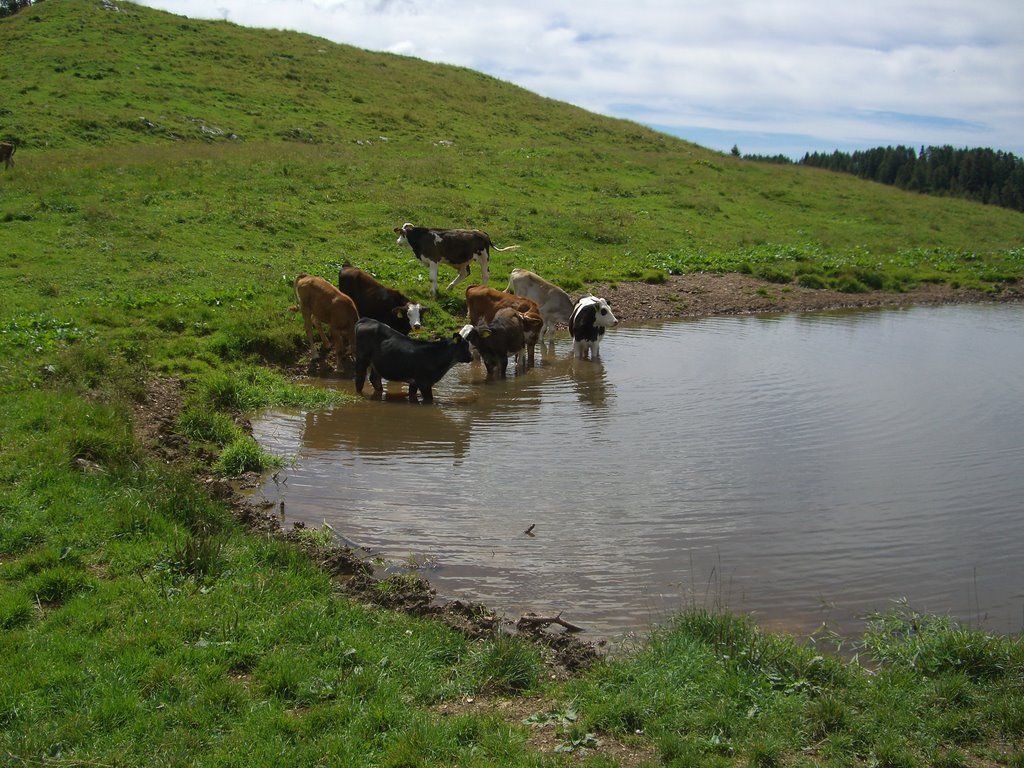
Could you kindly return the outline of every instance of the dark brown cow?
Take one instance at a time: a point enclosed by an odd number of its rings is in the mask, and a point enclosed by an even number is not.
[[[359,318],[359,313],[353,300],[323,278],[302,273],[295,278],[293,285],[298,304],[290,309],[302,312],[308,344],[314,346],[312,328],[315,324],[324,346],[330,344],[324,332],[324,323],[329,327],[337,359],[336,366],[338,371],[342,369],[345,352],[354,355],[355,349],[355,325]]]
[[[492,378],[496,372],[504,379],[507,375],[508,358],[511,354],[517,357],[525,346],[525,325],[530,322],[530,317],[511,307],[505,307],[497,311],[489,323],[482,322],[471,327],[466,333],[466,339],[478,350],[486,368],[488,378]]]
[[[4,162],[5,169],[10,168],[14,166],[14,161],[13,157],[16,149],[16,145],[10,142],[3,141],[5,142],[0,142],[0,161]]]
[[[399,291],[383,285],[368,273],[351,265],[347,261],[340,270],[338,284],[339,289],[353,300],[361,317],[370,317],[386,324],[400,332],[408,335],[412,330],[422,328],[422,314],[426,309],[419,304],[413,302]]]
[[[488,234],[479,230],[447,229],[430,229],[406,223],[401,227],[394,230],[399,236],[397,241],[399,245],[408,245],[418,260],[430,268],[431,290],[432,299],[437,297],[438,264],[445,263],[458,270],[458,275],[446,288],[450,290],[469,275],[471,261],[475,258],[480,263],[483,284],[487,286],[489,279],[488,265],[490,248],[501,252],[518,249],[517,245],[498,248],[493,245]]]
[[[475,326],[481,323],[490,323],[498,311],[505,308],[512,308],[523,314],[523,327],[527,352],[527,366],[534,365],[535,346],[539,339],[543,321],[538,305],[531,299],[511,294],[484,286],[473,285],[466,288],[467,311],[470,324]]]

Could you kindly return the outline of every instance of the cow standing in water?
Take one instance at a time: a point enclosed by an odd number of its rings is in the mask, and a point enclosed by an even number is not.
[[[536,303],[543,321],[541,332],[541,340],[553,341],[557,325],[560,323],[567,324],[574,307],[572,300],[564,290],[534,273],[524,269],[516,268],[512,272],[505,292],[531,299]]]
[[[587,295],[578,301],[569,319],[569,330],[574,342],[573,353],[575,358],[584,359],[589,353],[592,360],[598,359],[600,342],[607,328],[615,326],[619,323],[606,299]]]
[[[511,307],[506,307],[497,311],[490,322],[483,321],[464,330],[465,337],[479,352],[487,371],[487,378],[491,379],[496,374],[502,378],[507,378],[508,356],[513,355],[518,359],[526,344],[525,335],[527,326],[535,320]],[[539,330],[539,323],[533,327]],[[522,373],[524,366],[517,371]]]
[[[455,333],[452,339],[439,341],[413,339],[372,318],[362,318],[356,325],[355,389],[358,394],[362,393],[367,373],[376,394],[383,393],[382,379],[408,383],[410,401],[416,402],[417,392],[421,392],[424,404],[433,401],[432,388],[457,362],[468,363],[472,360],[469,344],[463,334]]]
[[[500,248],[493,245],[488,234],[479,230],[447,229],[430,229],[406,223],[393,231],[399,235],[397,241],[399,245],[409,245],[418,261],[430,267],[431,291],[432,298],[437,299],[438,264],[445,263],[458,270],[457,276],[446,288],[450,290],[469,275],[472,260],[476,259],[480,265],[482,283],[487,286],[489,279],[489,253],[491,248],[502,252],[518,249],[517,244]]]

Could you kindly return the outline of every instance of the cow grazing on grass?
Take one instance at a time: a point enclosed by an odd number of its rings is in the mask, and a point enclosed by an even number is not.
[[[552,341],[558,324],[568,324],[574,305],[568,294],[564,290],[534,273],[524,269],[517,269],[512,270],[506,292],[531,299],[538,305],[543,324],[541,331],[541,339]]]
[[[422,305],[413,302],[399,291],[385,286],[368,273],[347,263],[339,270],[338,288],[353,300],[361,317],[369,317],[380,321],[402,333],[407,334],[422,327],[422,315],[425,309]]]
[[[466,288],[466,300],[469,323],[475,326],[481,322],[489,323],[500,309],[511,308],[523,314],[524,336],[528,357],[526,365],[530,366],[534,365],[535,346],[539,339],[543,321],[538,304],[531,299],[483,286],[472,285]]]
[[[4,142],[0,142],[0,161],[4,162],[5,169],[10,168],[14,166],[14,161],[13,157],[16,150],[16,145],[10,142],[2,141]]]
[[[468,341],[478,350],[486,368],[488,378],[492,378],[496,371],[501,378],[506,378],[509,355],[518,356],[525,346],[524,326],[529,320],[528,316],[511,307],[506,307],[497,311],[490,323],[482,322],[474,326],[468,326],[465,334]]]
[[[616,326],[618,322],[606,300],[602,298],[586,295],[577,302],[569,319],[569,330],[574,342],[573,347],[574,358],[584,359],[589,351],[591,359],[598,360],[600,342],[607,328]]]
[[[413,339],[372,318],[363,318],[356,324],[355,389],[361,395],[367,373],[376,394],[383,393],[382,379],[408,383],[410,401],[417,401],[417,391],[421,392],[423,403],[433,402],[432,387],[457,363],[469,363],[472,359],[469,344],[462,334],[456,333],[451,340],[429,341]]]
[[[489,279],[489,253],[491,248],[497,251],[507,251],[517,249],[517,245],[498,248],[493,245],[488,234],[479,230],[447,229],[430,229],[406,223],[393,231],[399,235],[397,241],[399,245],[408,245],[418,260],[429,267],[432,299],[437,297],[438,264],[446,263],[459,271],[456,277],[446,288],[450,290],[469,275],[471,262],[475,258],[480,265],[482,283],[487,286]]]
[[[324,331],[324,325],[328,326],[337,359],[336,367],[340,372],[346,352],[351,355],[355,348],[355,325],[359,318],[359,313],[353,300],[327,281],[319,277],[301,273],[294,279],[293,286],[298,304],[290,309],[302,312],[307,339],[310,345],[314,346],[313,333],[314,324],[325,347],[330,344]]]

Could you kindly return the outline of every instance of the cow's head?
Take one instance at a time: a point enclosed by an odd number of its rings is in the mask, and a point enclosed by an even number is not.
[[[541,330],[543,327],[543,321],[541,317],[531,312],[529,313],[518,313],[522,322],[525,342],[530,346],[538,342]]]
[[[396,317],[406,317],[408,320],[413,330],[419,330],[422,326],[422,315],[428,310],[420,304],[411,302],[401,306],[395,307],[393,311]]]
[[[472,326],[466,326],[461,330],[453,334],[452,341],[455,346],[455,358],[456,362],[470,363],[473,359],[468,338],[469,331],[475,332]]]
[[[599,297],[596,308],[595,323],[598,327],[615,327],[619,322],[612,312],[611,307],[605,299]]]
[[[605,299],[587,294],[578,301],[576,308],[577,312],[586,309],[588,315],[592,314],[594,326],[600,328],[614,327],[618,324],[618,320],[614,315],[609,304]]]
[[[406,232],[414,227],[414,225],[407,222],[401,227],[394,228],[394,232],[399,235],[397,242],[398,245],[404,245],[408,246],[409,242],[406,236]]]

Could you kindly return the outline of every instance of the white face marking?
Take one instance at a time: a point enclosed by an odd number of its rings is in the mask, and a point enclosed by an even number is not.
[[[422,305],[410,303],[404,307],[410,323],[413,329],[418,329],[422,327],[421,319]]]
[[[603,299],[597,298],[592,302],[588,302],[597,304],[595,318],[595,325],[599,327],[614,327],[619,322],[612,312],[610,305]]]
[[[459,334],[465,339],[468,337],[469,333],[473,330],[474,326],[467,324],[460,329]]]

